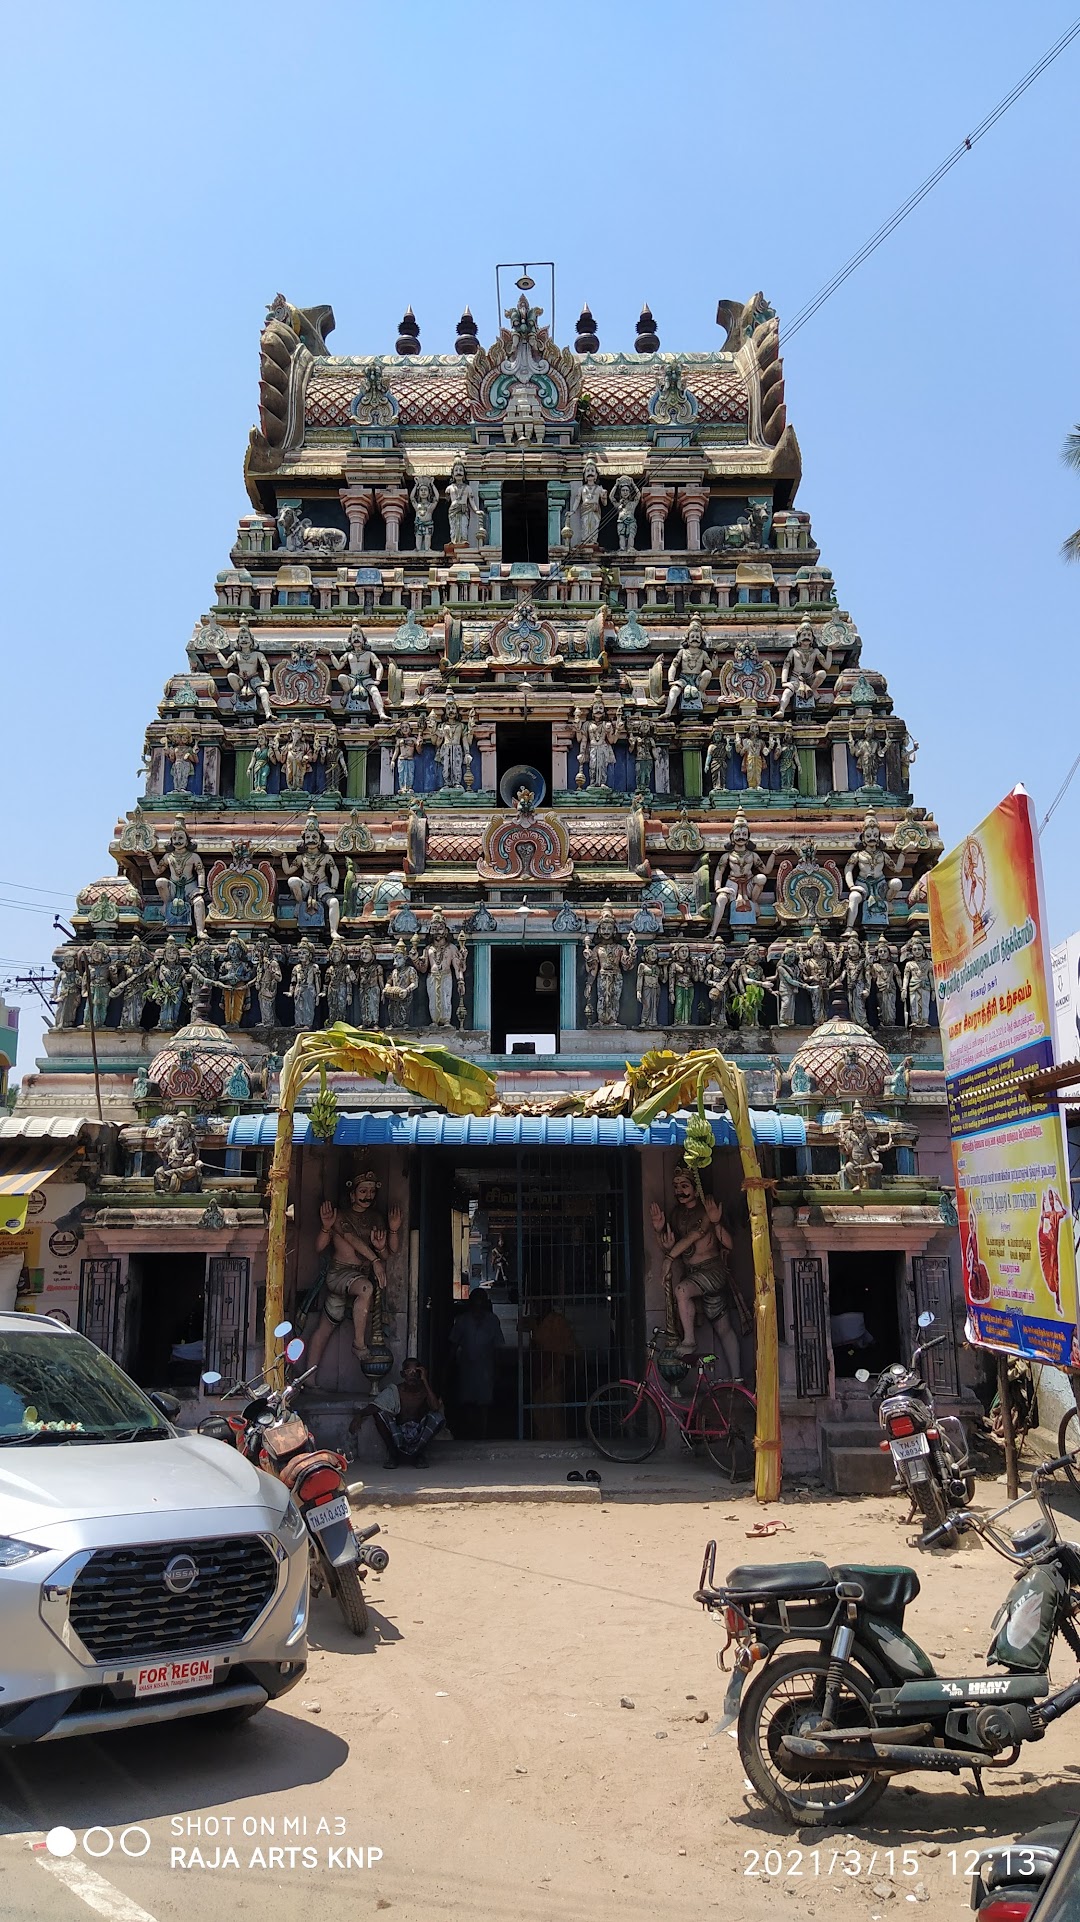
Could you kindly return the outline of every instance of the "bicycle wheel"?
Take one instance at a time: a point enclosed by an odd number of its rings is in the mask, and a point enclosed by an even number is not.
[[[605,1458],[614,1462],[642,1462],[657,1449],[663,1432],[663,1423],[660,1411],[651,1396],[638,1384],[621,1381],[607,1384],[596,1391],[586,1406],[585,1419],[588,1436],[593,1445]]]
[[[1058,1455],[1073,1454],[1074,1458],[1067,1465],[1064,1472],[1074,1486],[1080,1489],[1080,1459],[1075,1458],[1075,1451],[1080,1450],[1080,1413],[1074,1408],[1068,1412],[1062,1420],[1058,1433]]]
[[[753,1472],[756,1423],[756,1404],[749,1392],[739,1384],[729,1382],[707,1389],[699,1399],[695,1413],[695,1433],[699,1435],[714,1465],[731,1481],[748,1480]]]

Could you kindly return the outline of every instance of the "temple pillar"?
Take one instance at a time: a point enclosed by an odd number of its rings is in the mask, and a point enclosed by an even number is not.
[[[566,723],[555,723],[552,728],[552,784],[553,792],[566,791],[568,782],[567,765],[569,750],[575,739],[572,728]]]
[[[832,784],[834,792],[848,792],[851,785],[847,743],[842,740],[833,740],[832,747]]]
[[[567,940],[560,943],[560,1030],[575,1030],[578,1026],[577,991],[577,944],[575,940]]]
[[[204,743],[202,751],[202,794],[208,796],[217,796],[220,791],[220,749],[218,745]]]
[[[486,482],[479,485],[479,496],[486,529],[485,546],[501,551],[502,545],[502,482]]]
[[[481,790],[494,792],[497,784],[496,765],[496,740],[494,723],[480,723],[475,730],[474,741],[481,755]]]
[[[569,514],[570,490],[569,484],[549,481],[547,485],[548,541],[549,551],[562,547],[562,527]]]
[[[242,744],[238,746],[235,755],[233,790],[235,800],[245,802],[250,800],[252,791],[250,781],[250,763],[255,744],[253,740],[251,745]]]
[[[702,756],[700,748],[683,748],[682,754],[684,785],[684,794],[687,799],[699,799],[702,794]]]
[[[473,1028],[482,1031],[490,1031],[491,1021],[491,942],[477,939],[470,942],[473,959]]]
[[[402,487],[375,488],[375,499],[386,526],[386,551],[396,553],[400,550],[400,529],[408,503],[408,492]],[[400,605],[400,594],[396,604]]]
[[[799,763],[799,792],[808,796],[817,795],[817,775],[816,752],[813,747],[800,747],[798,751]]]
[[[674,488],[651,483],[642,489],[641,500],[649,521],[652,551],[663,551],[665,547],[665,522],[674,500],[675,494]]]
[[[367,784],[367,764],[368,750],[366,746],[355,747],[350,745],[347,749],[347,772],[346,797],[350,800],[362,800],[366,798]]]
[[[364,529],[373,507],[373,490],[369,487],[349,486],[339,490],[339,497],[349,522],[348,549],[353,552],[362,551],[364,543]]]
[[[687,537],[687,550],[698,552],[701,548],[701,519],[708,505],[710,496],[708,488],[703,486],[682,484],[678,490],[679,503],[685,521]]]

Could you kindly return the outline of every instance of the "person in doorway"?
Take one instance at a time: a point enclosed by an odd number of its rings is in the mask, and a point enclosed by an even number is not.
[[[386,1468],[396,1468],[404,1463],[421,1468],[428,1468],[427,1449],[434,1435],[446,1424],[442,1406],[431,1385],[426,1370],[416,1357],[407,1357],[402,1364],[399,1384],[386,1384],[374,1399],[358,1409],[350,1424],[350,1434],[357,1435],[366,1419],[372,1418],[386,1449]]]
[[[530,1353],[532,1364],[533,1438],[542,1441],[566,1439],[566,1404],[568,1400],[568,1378],[580,1349],[569,1321],[551,1302],[538,1302],[536,1313],[523,1319],[519,1326],[530,1335]]]
[[[478,1286],[471,1290],[466,1307],[453,1324],[449,1339],[455,1363],[455,1393],[463,1439],[486,1440],[495,1390],[496,1350],[505,1345],[501,1324],[495,1313],[487,1290]]]
[[[653,1226],[665,1254],[662,1275],[669,1306],[669,1321],[676,1320],[682,1335],[676,1353],[691,1356],[697,1349],[695,1328],[698,1307],[712,1327],[730,1381],[743,1380],[739,1334],[745,1320],[745,1309],[730,1279],[731,1234],[724,1223],[720,1203],[702,1190],[697,1176],[682,1162],[672,1177],[675,1203],[669,1218],[656,1202],[650,1210]]]

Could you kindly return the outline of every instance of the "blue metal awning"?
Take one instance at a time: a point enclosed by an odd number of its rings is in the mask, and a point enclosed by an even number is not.
[[[682,1111],[641,1128],[624,1116],[608,1118],[504,1115],[455,1117],[438,1111],[384,1111],[339,1113],[333,1144],[343,1146],[457,1146],[477,1148],[589,1147],[593,1148],[678,1147],[684,1143],[689,1115]],[[757,1144],[779,1147],[802,1147],[807,1141],[803,1117],[772,1110],[750,1110],[752,1130]],[[227,1144],[231,1149],[272,1147],[276,1133],[275,1113],[237,1115],[230,1123]],[[717,1144],[729,1147],[737,1146],[733,1124],[725,1114],[708,1115]],[[293,1139],[298,1146],[313,1141],[307,1115],[294,1116]]]

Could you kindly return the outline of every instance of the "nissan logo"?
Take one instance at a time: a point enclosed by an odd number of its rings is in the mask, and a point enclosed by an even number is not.
[[[166,1566],[163,1578],[165,1587],[172,1593],[178,1595],[186,1594],[197,1581],[199,1574],[198,1565],[190,1554],[182,1553],[173,1557]]]

